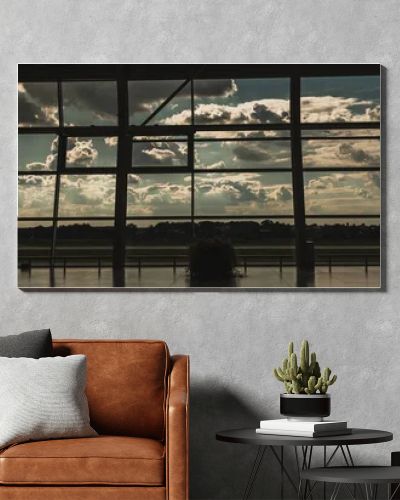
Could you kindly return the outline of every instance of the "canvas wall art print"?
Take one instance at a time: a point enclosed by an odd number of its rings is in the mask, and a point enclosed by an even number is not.
[[[19,65],[18,100],[18,169],[19,197],[18,228],[18,286],[24,289],[58,288],[131,288],[264,289],[307,288],[381,288],[380,65],[48,65]]]

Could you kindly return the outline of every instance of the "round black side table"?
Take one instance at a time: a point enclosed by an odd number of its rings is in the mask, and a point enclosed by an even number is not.
[[[254,445],[258,447],[256,457],[244,491],[243,500],[250,498],[259,469],[266,451],[270,451],[279,464],[281,471],[281,498],[284,499],[284,483],[285,477],[298,495],[301,491],[301,472],[311,468],[313,452],[314,447],[323,447],[324,455],[323,466],[328,468],[335,456],[342,455],[347,467],[355,467],[354,461],[349,446],[368,444],[373,444],[387,442],[393,440],[393,434],[387,431],[364,429],[353,429],[352,434],[314,438],[274,435],[257,434],[254,428],[222,430],[216,434],[216,439],[225,442]],[[292,475],[286,467],[284,449],[286,448],[292,449],[295,455],[297,470],[297,477]],[[306,480],[304,496],[306,497],[311,485]],[[327,450],[330,446],[335,447],[328,457]],[[324,500],[326,497],[326,490],[324,485]]]
[[[315,484],[318,482],[331,483],[335,484],[330,500],[336,500],[338,494],[342,486],[345,486],[353,499],[355,494],[349,489],[349,484],[360,486],[364,485],[367,500],[376,500],[379,485],[383,484],[387,484],[387,499],[392,500],[396,494],[400,487],[400,466],[364,466],[362,467],[341,467],[319,468],[307,470],[301,473],[301,481],[306,480]],[[396,484],[395,489],[391,490],[391,484]]]

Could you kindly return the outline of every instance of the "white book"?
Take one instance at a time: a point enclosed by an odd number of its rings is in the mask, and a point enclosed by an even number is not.
[[[347,435],[352,433],[352,430],[347,428],[342,430],[338,429],[339,430],[321,431],[317,432],[311,431],[286,430],[272,430],[257,428],[255,433],[270,435],[284,435],[298,437],[311,437],[309,438],[323,437],[341,435]]]
[[[316,432],[332,430],[342,430],[347,428],[347,421],[338,421],[328,420],[319,422],[294,420],[282,419],[277,419],[275,420],[265,420],[260,422],[260,428],[268,430],[294,430],[310,432]]]

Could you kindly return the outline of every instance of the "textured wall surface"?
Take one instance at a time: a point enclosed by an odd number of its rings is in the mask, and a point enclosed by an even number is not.
[[[216,443],[213,435],[217,429],[256,424],[259,418],[277,416],[279,385],[271,376],[271,369],[281,358],[288,340],[306,337],[317,346],[322,363],[330,363],[339,375],[339,381],[332,391],[334,416],[348,418],[352,425],[393,430],[396,438],[392,443],[360,447],[356,453],[360,461],[389,463],[391,450],[400,449],[400,421],[398,381],[400,377],[399,319],[400,173],[397,163],[400,153],[400,86],[399,82],[400,12],[399,0],[156,0],[36,0],[0,1],[1,42],[0,99],[0,295],[1,335],[37,328],[51,327],[54,337],[143,338],[164,338],[173,352],[190,353],[192,365],[192,499],[239,499],[255,450],[246,447]],[[154,292],[28,293],[17,290],[16,242],[17,180],[16,87],[17,63],[166,63],[380,63],[386,67],[387,132],[386,151],[386,222],[385,239],[387,270],[386,292],[233,292],[229,293],[185,292],[158,293]],[[265,473],[269,463],[266,459],[255,496],[275,496],[275,486]]]

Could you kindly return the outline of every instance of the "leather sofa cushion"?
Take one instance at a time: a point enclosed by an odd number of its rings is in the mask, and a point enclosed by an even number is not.
[[[148,341],[64,340],[53,340],[54,355],[83,354],[87,356],[87,365],[88,373],[86,393],[88,399],[91,423],[92,427],[100,434],[142,437],[163,440],[165,433],[165,402],[170,360],[168,349],[165,343],[161,341]]]
[[[112,436],[100,436],[98,437],[42,441],[25,443],[10,447],[0,453],[0,484],[8,484],[77,485],[117,485],[160,486],[165,484],[165,447],[160,441],[143,438]]]

